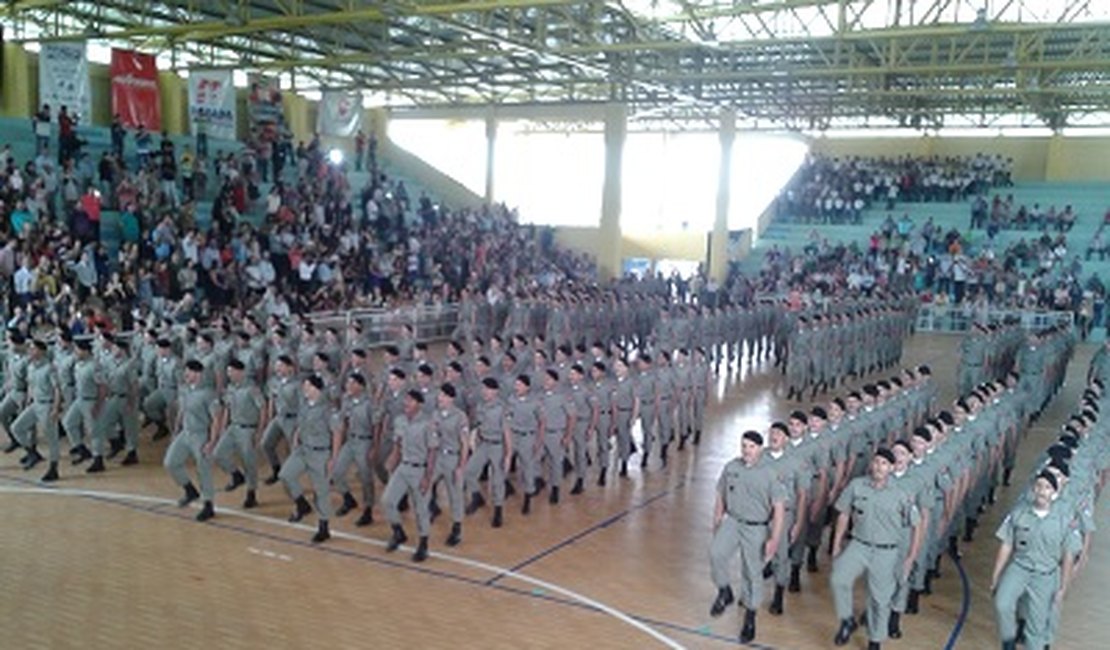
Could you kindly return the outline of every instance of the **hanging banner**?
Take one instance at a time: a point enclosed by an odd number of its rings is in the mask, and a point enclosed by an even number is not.
[[[202,132],[212,138],[234,140],[236,133],[236,95],[231,71],[191,71],[189,77],[189,114],[193,135]]]
[[[362,99],[359,94],[336,91],[324,91],[317,114],[317,131],[324,135],[344,137],[354,137],[362,127]]]
[[[124,127],[135,128],[142,125],[149,131],[157,132],[161,130],[160,96],[156,65],[154,56],[127,50],[112,49],[110,69],[112,109],[114,114],[119,114]]]
[[[89,71],[85,43],[43,43],[39,56],[39,86],[40,104],[49,104],[52,118],[56,117],[61,106],[66,106],[69,115],[76,115],[81,122],[88,123],[91,119],[91,96]]]
[[[259,75],[250,75],[249,79],[248,110],[248,121],[252,139],[259,141],[277,142],[285,129],[284,111],[280,87],[276,78],[266,77]]]

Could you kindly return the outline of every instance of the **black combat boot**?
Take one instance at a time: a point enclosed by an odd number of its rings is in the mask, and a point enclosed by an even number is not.
[[[734,596],[731,587],[727,586],[719,589],[715,600],[711,607],[710,615],[714,617],[720,616],[730,604],[734,603]]]
[[[412,561],[419,563],[425,561],[428,556],[428,536],[421,536],[419,540],[418,546],[412,557]]]
[[[392,552],[394,551],[407,541],[407,537],[401,525],[395,524],[391,526],[392,528],[392,535],[386,549],[387,552]]]
[[[318,529],[316,533],[311,539],[312,543],[321,543],[331,538],[330,533],[328,520],[320,520],[318,523]]]
[[[307,515],[313,510],[305,497],[302,495],[295,499],[295,511],[289,516],[288,521],[296,523],[302,520]]]
[[[214,516],[214,509],[211,501],[205,501],[201,511],[196,516],[196,521],[203,522],[209,520]]]
[[[342,517],[358,507],[358,503],[350,492],[345,492],[342,497],[342,503],[336,512],[336,517]]]
[[[784,610],[783,604],[784,598],[784,589],[781,585],[776,585],[772,602],[769,608],[769,612],[773,615],[778,616],[782,615]]]
[[[450,547],[457,546],[461,541],[461,524],[455,521],[452,525],[450,534],[446,540],[446,545]]]
[[[192,483],[187,483],[184,487],[184,494],[181,499],[179,499],[177,503],[178,507],[185,507],[194,501],[200,498],[200,495]]]

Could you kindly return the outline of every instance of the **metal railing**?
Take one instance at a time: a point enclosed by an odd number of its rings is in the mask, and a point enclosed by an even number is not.
[[[355,323],[361,324],[364,342],[371,347],[379,347],[398,341],[403,324],[408,324],[413,327],[415,340],[429,342],[449,339],[452,335],[458,322],[458,305],[454,303],[412,306],[390,309],[364,309],[339,312],[318,312],[307,315],[319,331],[324,328],[333,327],[342,333]]]
[[[1074,317],[1072,312],[1063,311],[1012,310],[987,308],[983,309],[970,306],[951,306],[921,305],[916,320],[916,331],[948,333],[959,333],[967,331],[973,323],[999,323],[1009,319],[1016,319],[1024,330],[1037,330],[1059,325],[1072,326]]]

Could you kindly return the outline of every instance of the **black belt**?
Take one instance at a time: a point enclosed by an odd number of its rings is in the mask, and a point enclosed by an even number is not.
[[[257,422],[255,423],[234,423],[233,426],[239,427],[252,428],[256,428],[257,426]]]
[[[499,445],[503,444],[503,439],[493,439],[479,438],[480,442],[493,445]]]
[[[453,455],[457,456],[461,453],[457,450],[443,449],[442,448],[441,453],[445,455]]]
[[[533,431],[515,430],[513,432],[517,434],[524,435],[532,435],[537,433],[537,431]]]
[[[98,399],[99,398],[95,396],[93,397],[80,397],[79,399],[83,401],[94,401]]]
[[[402,464],[414,467],[422,467],[420,468],[426,467],[426,463],[414,463],[406,461]]]
[[[365,436],[367,435],[357,435],[353,437],[360,440],[373,440],[373,435]]]
[[[1040,575],[1051,575],[1057,572],[1058,568],[1054,567],[1047,571],[1040,571],[1029,567],[1019,562],[1015,562],[1015,564],[1024,570]]]
[[[129,394],[125,393],[117,393],[112,395],[112,397],[117,398],[124,398],[129,397]]]
[[[326,446],[319,447],[313,446],[309,446],[308,449],[319,452],[322,451],[330,451],[330,447]]]
[[[629,412],[633,410],[633,408],[632,407],[626,408],[618,407],[617,410],[621,412]]]
[[[752,526],[765,526],[769,524],[771,520],[751,520],[741,519],[737,517],[732,517],[737,521],[744,524]]]
[[[289,419],[296,418],[298,414],[294,413],[287,413],[283,415],[284,418]]]
[[[866,546],[883,550],[889,550],[898,548],[898,544],[881,544],[868,542],[860,539],[856,537],[852,537],[853,540],[858,542]]]

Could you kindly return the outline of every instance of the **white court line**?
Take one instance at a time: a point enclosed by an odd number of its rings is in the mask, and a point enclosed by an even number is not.
[[[429,552],[430,557],[516,579],[543,589],[560,594],[604,613],[648,635],[664,646],[677,650],[685,650],[683,645],[649,626],[610,606],[555,584],[501,567],[470,559],[438,552]],[[176,506],[176,500],[137,494],[64,488],[47,488],[0,486],[0,493],[89,497],[103,499]],[[251,521],[308,532],[316,531],[312,526],[284,521],[231,508],[219,507],[218,514],[230,514]],[[353,535],[340,531],[334,531],[332,537],[384,548],[386,543],[376,539]]]

